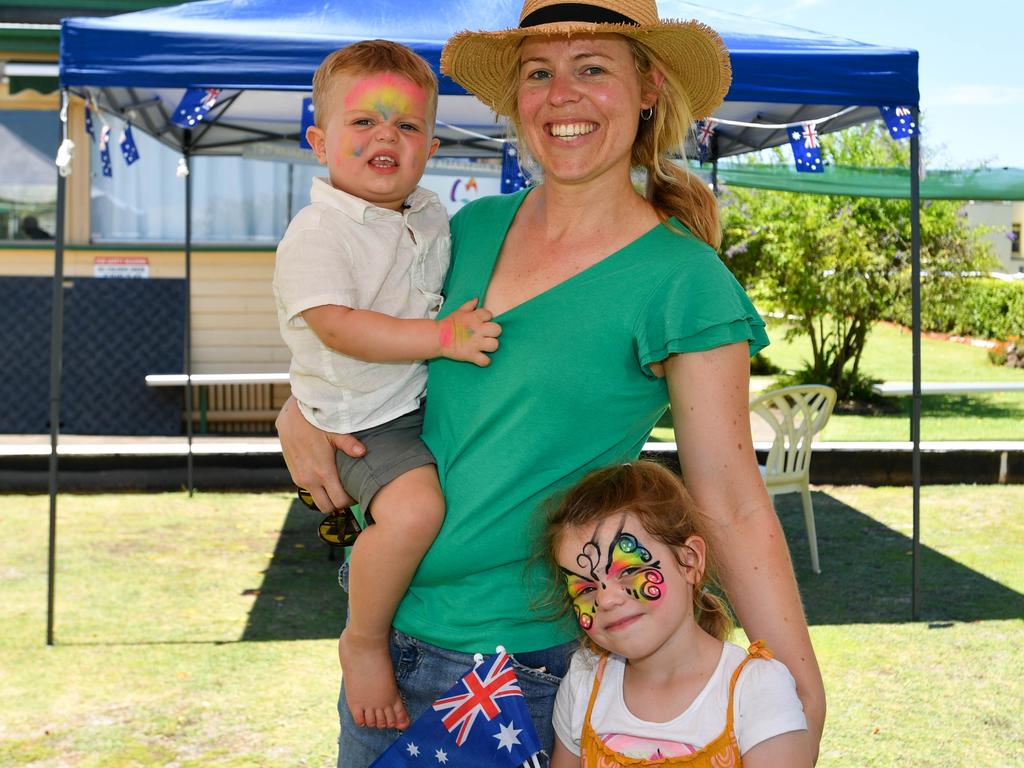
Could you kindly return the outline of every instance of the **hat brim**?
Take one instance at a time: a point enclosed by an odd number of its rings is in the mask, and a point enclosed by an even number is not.
[[[730,86],[732,74],[728,51],[720,35],[712,28],[696,20],[684,21],[663,20],[657,25],[640,25],[579,22],[561,22],[497,31],[464,31],[453,35],[442,49],[440,71],[475,95],[500,115],[508,116],[509,73],[515,71],[520,41],[531,36],[571,36],[598,34],[618,34],[641,42],[653,52],[658,61],[678,78],[688,98],[691,115],[696,119],[708,117],[722,104]]]

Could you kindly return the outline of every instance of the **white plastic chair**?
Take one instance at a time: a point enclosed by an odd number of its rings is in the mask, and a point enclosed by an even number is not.
[[[750,412],[756,414],[772,427],[775,436],[765,464],[759,468],[772,501],[776,495],[798,491],[801,495],[810,550],[811,564],[814,573],[820,573],[813,508],[809,487],[809,469],[812,451],[812,439],[827,423],[836,401],[836,390],[824,385],[799,385],[765,392],[750,402]]]

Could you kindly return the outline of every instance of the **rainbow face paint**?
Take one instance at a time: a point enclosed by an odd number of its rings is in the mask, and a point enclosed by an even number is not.
[[[566,582],[566,589],[578,622],[585,631],[590,631],[599,603],[598,595],[602,590],[620,588],[630,597],[639,601],[652,602],[659,600],[664,594],[664,578],[659,561],[654,560],[649,550],[640,543],[636,536],[623,530],[625,516],[603,552],[601,546],[593,537],[585,543],[576,561],[583,573],[561,568]]]
[[[425,113],[426,97],[424,90],[404,77],[393,73],[381,73],[359,79],[346,94],[344,104],[345,110],[376,112],[386,120],[390,120],[395,116],[401,114],[417,114],[421,116]]]
[[[570,571],[563,568],[563,574],[566,580],[566,589],[573,606],[574,612],[578,623],[585,631],[589,631],[593,624],[593,617],[596,612],[597,604],[597,584]]]

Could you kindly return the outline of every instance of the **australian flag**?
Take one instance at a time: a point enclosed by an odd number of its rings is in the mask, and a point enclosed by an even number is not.
[[[481,660],[422,715],[379,757],[371,764],[370,768],[404,768],[408,766],[439,768],[540,768],[540,744],[508,654],[500,646],[497,653]]]
[[[703,164],[707,159],[710,151],[712,138],[715,132],[713,121],[707,120],[702,120],[697,123],[696,142],[699,162]]]
[[[93,124],[92,112],[89,101],[86,101],[85,106],[85,129],[90,138],[95,141],[94,125]]]
[[[101,162],[102,174],[105,177],[112,177],[112,169],[109,144],[110,136],[110,127],[105,124],[101,127],[99,143],[99,154]]]
[[[214,88],[188,88],[184,94],[178,105],[172,114],[171,118],[174,123],[184,128],[191,128],[204,119],[217,102],[221,90]]]
[[[893,139],[901,139],[908,138],[919,133],[918,125],[910,108],[901,106],[882,106],[880,111]]]
[[[308,142],[306,136],[307,129],[315,124],[313,99],[308,97],[303,99],[300,119],[301,121],[299,143],[301,149],[311,150],[312,148]]]
[[[126,124],[119,141],[121,151],[127,165],[129,166],[140,159],[139,152],[134,140],[130,124]]]
[[[502,173],[500,190],[503,195],[516,192],[523,188],[529,182],[519,166],[517,149],[512,142],[507,141],[503,144],[502,161]]]
[[[817,132],[813,124],[806,123],[799,127],[792,126],[788,128],[790,143],[798,172],[812,172],[819,173],[824,171],[820,145],[818,139]]]

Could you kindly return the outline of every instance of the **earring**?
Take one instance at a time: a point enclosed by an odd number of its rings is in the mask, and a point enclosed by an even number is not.
[[[641,109],[640,115],[641,119],[645,121],[649,121],[652,117],[654,112],[654,107],[653,106]]]

